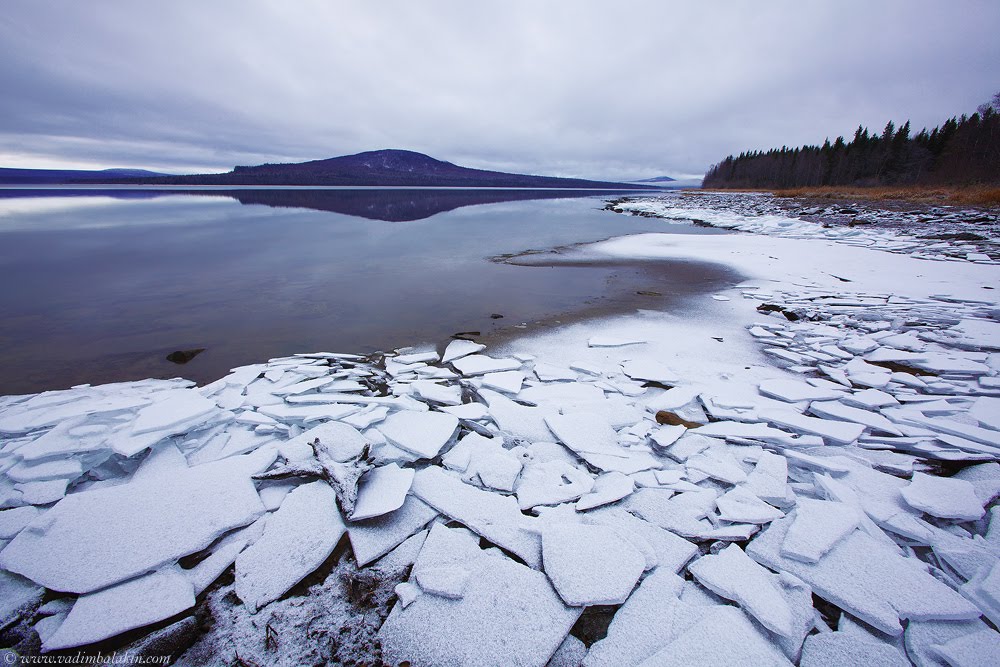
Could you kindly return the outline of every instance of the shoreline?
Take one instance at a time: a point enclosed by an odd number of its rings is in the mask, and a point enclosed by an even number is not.
[[[712,193],[757,192],[768,192],[777,197],[805,200],[829,200],[889,203],[908,203],[946,205],[966,205],[979,206],[989,210],[996,210],[1000,205],[1000,186],[992,185],[971,185],[967,186],[810,186],[791,188],[705,188],[700,191]]]
[[[850,624],[867,624],[885,636],[906,634],[907,650],[926,650],[937,619],[966,619],[957,637],[984,631],[980,613],[996,623],[999,610],[977,588],[999,559],[981,553],[983,540],[999,544],[1000,430],[993,407],[1000,398],[1000,309],[995,292],[997,259],[974,249],[931,259],[934,250],[885,230],[810,227],[808,221],[720,209],[714,222],[748,233],[698,236],[648,233],[580,245],[549,259],[570,262],[695,260],[728,267],[735,280],[680,313],[649,310],[558,326],[488,347],[454,340],[443,353],[423,347],[386,352],[381,360],[327,353],[297,355],[246,367],[199,389],[159,380],[75,391],[0,398],[0,429],[8,433],[3,460],[24,479],[24,454],[44,465],[55,450],[101,473],[96,481],[84,470],[68,495],[143,493],[144,485],[217,470],[259,494],[267,512],[251,508],[207,545],[180,554],[160,544],[125,547],[148,555],[151,573],[132,580],[113,550],[100,584],[76,585],[83,599],[134,584],[160,637],[180,638],[183,665],[232,659],[267,661],[416,659],[416,663],[483,659],[499,646],[528,663],[544,665],[554,653],[616,661],[650,659],[692,630],[635,643],[638,620],[676,615],[701,618],[705,631],[739,627],[736,652],[786,665],[828,636],[851,643]],[[333,495],[324,482],[292,482],[320,452],[307,446],[327,423],[351,427],[360,438],[329,464],[361,472],[395,466],[411,476],[397,502],[366,522],[351,522],[344,494],[323,511],[296,503],[308,493]],[[38,605],[54,596],[22,583],[17,627],[30,637],[32,624],[52,651],[112,639],[124,627],[96,622],[117,608],[76,605],[38,627]],[[43,503],[48,523],[14,536],[14,550],[0,552],[0,566],[48,580],[67,568],[57,542],[64,511]],[[834,512],[855,517],[841,533],[821,539],[814,561],[786,557],[787,535],[803,522],[829,526]],[[979,503],[978,516],[955,514],[947,493],[921,489],[958,467],[976,472],[950,478]],[[205,584],[181,610],[150,599],[154,577]],[[616,202],[613,210],[689,221],[693,211],[670,208],[678,197]],[[610,625],[593,635],[574,629],[586,606],[623,604]],[[89,451],[57,437],[64,421],[71,428],[104,426],[124,435],[112,441],[88,430]],[[616,557],[616,572],[635,560],[634,578],[613,582],[588,546],[595,540]],[[305,538],[328,521],[351,541],[317,546]],[[861,582],[823,572],[831,558],[852,565]],[[526,622],[485,601],[499,594],[506,604],[529,605]],[[191,630],[191,608],[216,620],[209,632]],[[440,619],[479,640],[467,646],[441,626]],[[402,481],[379,482],[379,497],[398,494]],[[768,606],[757,605],[748,583],[773,595]],[[112,444],[108,459],[95,465],[90,454]],[[199,527],[196,506],[176,514]],[[948,559],[962,550],[977,554],[973,563]],[[175,400],[181,417],[155,408]],[[77,420],[82,399],[98,407]],[[283,591],[272,587],[276,578],[292,582]],[[813,609],[813,593],[829,604]],[[196,553],[206,565],[186,566]]]

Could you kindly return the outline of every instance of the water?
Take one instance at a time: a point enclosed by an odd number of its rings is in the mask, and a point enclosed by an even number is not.
[[[646,231],[714,232],[602,211],[603,197],[561,192],[281,190],[189,193],[137,191],[4,191],[0,192],[0,394],[28,393],[78,384],[182,376],[201,382],[213,381],[235,366],[302,351],[369,352],[425,342],[442,345],[456,332],[476,331],[485,342],[576,318],[677,305],[693,294],[716,289],[740,279],[718,266],[674,263],[562,266],[513,266],[490,258]],[[170,352],[205,348],[183,366],[166,360]]]

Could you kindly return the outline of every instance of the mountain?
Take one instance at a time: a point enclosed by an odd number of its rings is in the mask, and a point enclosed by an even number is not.
[[[74,170],[32,169],[0,168],[0,184],[32,185],[41,184],[64,184],[94,182],[106,182],[110,179],[152,178],[168,176],[162,173],[139,169]]]
[[[556,188],[641,189],[653,187],[630,185],[625,183],[516,174],[466,168],[419,153],[405,150],[378,150],[327,159],[297,163],[266,164],[255,166],[238,166],[228,173],[175,176],[109,179],[105,182],[175,185],[232,185],[347,186],[433,187]]]

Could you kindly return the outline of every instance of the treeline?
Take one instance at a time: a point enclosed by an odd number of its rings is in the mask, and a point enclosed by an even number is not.
[[[897,128],[891,120],[880,134],[871,134],[867,128],[859,126],[852,140],[847,142],[841,136],[831,143],[828,138],[822,146],[808,146],[747,152],[728,157],[708,171],[703,182],[704,187],[729,188],[782,188],[824,186],[868,186],[1000,184],[1000,93],[970,116],[954,117],[930,131],[924,129],[912,137],[909,121]]]

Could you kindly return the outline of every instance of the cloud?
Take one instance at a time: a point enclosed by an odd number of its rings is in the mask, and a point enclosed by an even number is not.
[[[849,135],[860,122],[878,129],[888,120],[910,120],[917,128],[973,109],[997,91],[999,5],[989,0],[955,4],[928,1],[867,3],[716,2],[693,6],[664,2],[522,1],[470,3],[451,0],[377,3],[248,1],[144,3],[7,0],[0,23],[0,158],[7,164],[129,166],[179,171],[227,169],[236,164],[312,159],[385,147],[409,148],[465,165],[562,175],[619,178],[699,173],[729,153]]]

